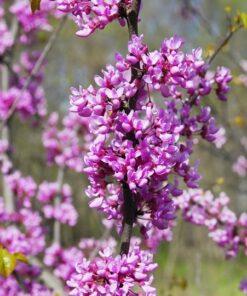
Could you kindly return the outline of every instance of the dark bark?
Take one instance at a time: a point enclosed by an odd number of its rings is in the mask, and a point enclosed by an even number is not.
[[[135,197],[133,193],[126,182],[122,182],[122,187],[124,200],[123,211],[123,228],[122,232],[120,254],[123,255],[123,254],[127,255],[129,251],[131,238],[133,229],[133,225],[136,219],[137,212],[135,200]],[[128,26],[129,35],[129,39],[131,39],[133,35],[138,35],[138,19],[140,8],[141,0],[134,0],[131,7],[122,7],[122,15],[126,18]],[[135,66],[132,70],[132,80],[138,78],[138,71],[139,65],[135,65]],[[135,137],[133,140],[133,135],[126,135],[129,140],[133,141],[135,146]],[[130,108],[133,109],[134,108],[133,104],[130,104]],[[136,98],[133,98],[129,101],[136,101]],[[127,112],[131,110],[126,110]]]

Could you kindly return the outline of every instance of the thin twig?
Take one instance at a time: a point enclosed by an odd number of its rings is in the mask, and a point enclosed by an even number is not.
[[[54,202],[54,206],[58,206],[61,202],[61,193],[63,184],[64,176],[64,168],[59,167],[58,171],[57,182],[58,190],[58,194],[55,199]],[[60,246],[61,242],[61,224],[57,219],[54,221],[53,232],[53,242],[59,244]]]
[[[195,6],[191,3],[191,0],[184,0],[185,3],[184,4],[186,9],[192,14],[198,17],[199,21],[200,24],[203,29],[206,29],[210,36],[218,38],[222,36],[216,32],[211,25],[211,24],[200,10]],[[237,61],[239,59],[237,59],[235,54],[231,52],[228,53],[228,54],[232,59],[233,63],[242,71],[242,67],[241,66]],[[227,42],[220,50],[229,42],[232,36],[231,36],[229,40]],[[211,56],[212,61],[215,57]],[[212,62],[211,60],[210,64]],[[216,56],[218,53],[217,51],[217,53]]]
[[[226,36],[218,46],[214,52],[211,56],[208,61],[209,64],[211,64],[216,57],[223,48],[228,44],[230,40],[233,37],[234,33],[238,30],[230,30]]]

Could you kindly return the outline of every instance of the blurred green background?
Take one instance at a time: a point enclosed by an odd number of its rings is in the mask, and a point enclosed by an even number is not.
[[[244,256],[232,261],[225,261],[223,251],[217,248],[207,236],[207,231],[179,221],[175,229],[174,238],[172,244],[164,243],[155,257],[160,266],[155,275],[155,283],[160,295],[217,296],[236,296],[241,294],[238,290],[239,281],[242,277],[247,276],[247,261]],[[200,172],[203,177],[201,184],[202,188],[211,190],[217,195],[220,191],[224,191],[231,197],[231,208],[238,212],[247,210],[247,185],[246,178],[241,178],[232,172],[232,164],[243,151],[240,141],[241,136],[246,136],[247,116],[246,86],[239,85],[237,78],[242,72],[239,62],[247,58],[246,49],[247,32],[242,30],[238,32],[213,62],[213,70],[218,65],[228,66],[232,71],[234,78],[228,103],[219,103],[215,97],[209,98],[218,123],[226,128],[228,141],[220,151],[212,145],[201,143],[197,148],[195,159],[200,159]],[[63,114],[68,110],[69,104],[68,99],[70,86],[87,85],[92,81],[94,75],[100,71],[105,64],[113,62],[115,51],[125,53],[128,39],[127,28],[122,28],[116,23],[111,24],[104,31],[98,32],[86,39],[81,39],[75,36],[76,27],[73,22],[68,21],[48,57],[45,86],[47,95],[49,112],[57,111]],[[177,34],[184,37],[186,41],[185,48],[189,50],[195,47],[202,47],[208,52],[217,46],[227,33],[228,26],[227,15],[225,7],[230,5],[234,14],[237,10],[247,11],[247,0],[229,1],[217,0],[213,1],[205,0],[188,1],[184,0],[143,0],[141,15],[140,32],[144,34],[145,39],[151,50],[159,46],[164,38]],[[42,131],[41,127],[34,127],[30,130],[28,123],[20,124],[16,118],[11,125],[13,141],[16,146],[15,164],[24,174],[33,176],[39,182],[45,179],[55,182],[57,173],[56,168],[47,167],[45,163],[45,155],[40,136]],[[83,191],[87,182],[86,178],[74,173],[66,172],[66,180],[73,188],[76,207],[80,214],[79,224],[72,230],[63,228],[63,241],[68,246],[82,237],[89,236],[100,237],[103,231],[100,221],[100,216],[95,212],[88,209],[87,200]],[[34,46],[42,48],[48,38],[48,34],[40,34],[40,43]]]

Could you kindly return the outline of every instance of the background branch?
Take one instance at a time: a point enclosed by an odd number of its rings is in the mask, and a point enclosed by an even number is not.
[[[58,194],[55,199],[54,201],[54,205],[55,207],[59,205],[61,202],[61,196],[63,183],[64,177],[64,168],[59,167],[58,172],[57,180],[58,190]],[[59,244],[60,246],[61,242],[61,223],[56,219],[55,218],[53,229],[53,242]]]
[[[3,195],[7,212],[11,213],[14,212],[15,208],[13,193],[10,188],[7,182],[6,177],[3,173],[2,179],[3,191]],[[7,91],[9,87],[9,70],[7,66],[8,65],[2,65],[1,68],[1,77],[2,75],[1,88],[3,92]],[[5,123],[2,129],[2,137],[1,139],[9,145],[9,128],[7,123]],[[8,162],[9,160],[9,156],[6,152],[3,155],[3,162]]]
[[[66,295],[64,291],[64,286],[61,280],[55,276],[54,275],[53,273],[49,271],[47,267],[35,257],[32,257],[28,259],[30,263],[39,267],[42,269],[42,274],[41,272],[40,278],[47,286],[48,287],[54,290],[54,292],[61,296],[65,296]]]

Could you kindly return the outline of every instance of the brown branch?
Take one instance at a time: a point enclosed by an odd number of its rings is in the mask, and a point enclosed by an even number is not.
[[[211,56],[208,61],[209,64],[211,64],[218,54],[228,43],[233,36],[236,31],[237,30],[230,30],[226,36],[219,45]]]
[[[124,216],[123,221],[123,229],[121,243],[120,255],[126,254],[127,255],[129,251],[131,238],[132,235],[133,225],[136,219],[136,205],[135,203],[134,196],[127,183],[123,181],[123,186],[122,184],[124,198],[123,213]]]
[[[123,254],[127,255],[129,251],[131,238],[133,229],[133,225],[136,219],[136,208],[135,197],[131,190],[126,182],[122,182],[122,187],[124,200],[123,209],[123,228],[122,232],[121,241],[120,254],[123,255]],[[131,7],[125,7],[124,16],[127,20],[129,35],[129,39],[131,39],[133,35],[138,35],[138,20],[140,8],[141,0],[133,0]],[[132,71],[132,80],[138,78],[138,72],[135,68],[139,69],[139,65],[135,65]],[[133,140],[133,136],[131,134],[129,140]],[[131,100],[136,100],[136,98],[132,98]]]
[[[133,35],[138,35],[138,20],[140,8],[141,1],[139,0],[134,0],[131,6],[132,7],[127,8],[126,11],[126,18],[128,26],[129,35],[129,39],[131,39]]]

